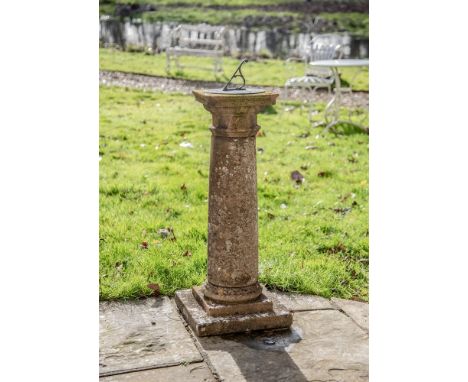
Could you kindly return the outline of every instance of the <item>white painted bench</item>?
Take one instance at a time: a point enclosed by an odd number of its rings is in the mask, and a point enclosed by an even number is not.
[[[195,66],[191,65],[180,65],[179,56],[190,56],[213,57],[213,67],[215,74],[222,71],[222,58],[224,51],[224,41],[223,37],[225,28],[217,26],[210,26],[206,24],[199,25],[180,25],[173,30],[171,34],[171,47],[166,49],[166,70],[170,72],[171,66],[171,60],[174,59],[176,67],[179,71],[184,67],[194,67],[206,69],[206,67]]]

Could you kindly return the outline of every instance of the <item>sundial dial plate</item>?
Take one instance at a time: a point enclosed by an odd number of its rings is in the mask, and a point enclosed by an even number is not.
[[[238,95],[253,94],[264,93],[265,90],[258,88],[254,88],[246,87],[246,82],[241,69],[243,64],[247,63],[249,61],[244,58],[228,82],[223,88],[213,89],[206,89],[205,92],[210,93],[216,94],[231,95]],[[242,80],[242,84],[235,84],[231,82],[236,78],[240,78]]]
[[[204,91],[207,93],[217,94],[228,95],[237,95],[254,94],[263,93],[266,91],[260,88],[249,88],[230,90],[224,90],[223,88],[219,88],[217,89],[208,89]]]

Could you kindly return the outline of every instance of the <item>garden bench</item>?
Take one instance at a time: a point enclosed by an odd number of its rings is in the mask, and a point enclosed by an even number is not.
[[[179,58],[181,56],[213,57],[213,69],[216,74],[222,71],[222,57],[224,53],[224,41],[223,37],[225,28],[217,26],[210,26],[206,24],[198,25],[180,25],[171,32],[171,47],[166,49],[166,70],[170,72],[171,66],[171,59],[174,59],[177,69],[181,70],[183,66],[188,67],[195,67],[205,69],[207,67],[202,67],[190,65],[181,65]]]

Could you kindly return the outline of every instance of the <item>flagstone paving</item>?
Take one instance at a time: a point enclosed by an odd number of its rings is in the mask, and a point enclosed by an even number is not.
[[[307,381],[368,382],[368,303],[336,299],[329,300],[322,297],[268,291],[288,309],[293,312],[294,320],[290,331],[268,331],[197,338],[182,320],[173,301],[166,297],[124,302],[100,302],[101,329],[100,342],[100,364],[101,382],[212,381],[258,382],[281,381],[303,382]]]
[[[100,382],[165,382],[169,381],[174,382],[215,382],[216,380],[208,367],[205,363],[194,363],[192,364],[160,368],[149,370],[114,375],[100,378]]]
[[[184,363],[201,362],[202,358],[185,327],[175,307],[168,297],[122,302],[101,302],[100,307],[100,375],[106,375],[135,370],[149,369],[164,366],[170,366]]]
[[[336,306],[333,305],[330,300],[323,297],[311,295],[305,295],[288,293],[280,292],[272,292],[268,291],[267,294],[268,295],[273,293],[277,300],[282,304],[289,310],[293,312],[314,310],[329,309],[336,309]]]
[[[364,304],[360,302],[335,298],[332,298],[331,301],[335,304],[341,309],[350,317],[362,328],[368,332],[368,304]]]

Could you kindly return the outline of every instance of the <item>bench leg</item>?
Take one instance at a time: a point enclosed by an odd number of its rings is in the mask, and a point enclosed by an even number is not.
[[[215,75],[216,75],[221,72],[222,72],[222,59],[218,57],[215,57],[214,60],[214,71]]]

